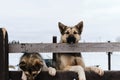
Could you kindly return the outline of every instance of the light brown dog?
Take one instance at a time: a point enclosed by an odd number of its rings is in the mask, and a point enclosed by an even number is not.
[[[104,73],[105,72],[101,69],[97,67],[86,67],[83,61],[81,53],[57,53],[53,55],[54,57],[53,61],[55,66],[57,70],[72,71],[74,71],[78,73],[79,80],[86,80],[85,73],[85,71],[93,71],[99,75],[102,76]],[[78,43],[81,37],[81,35],[83,28],[83,23],[81,20],[81,22],[74,26],[67,26],[59,22],[58,24],[60,31],[61,35],[61,39],[60,43],[67,43],[71,44]]]
[[[45,63],[40,54],[35,52],[31,52],[33,53],[24,53],[20,60],[19,66],[20,68],[23,72],[22,80],[34,80],[37,75],[42,71],[48,71],[50,75],[54,76],[56,74],[56,70],[54,68],[50,67],[48,68]]]

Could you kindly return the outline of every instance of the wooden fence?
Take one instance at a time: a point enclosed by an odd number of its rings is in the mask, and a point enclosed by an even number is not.
[[[14,44],[8,43],[8,36],[7,32],[4,28],[0,28],[0,80],[21,80],[21,71],[10,71],[8,70],[9,62],[8,64],[9,59],[8,55],[10,54],[8,53],[14,53],[31,52],[39,52],[44,53],[48,52],[57,53],[62,52],[60,53],[69,52],[71,53],[76,52],[110,52],[108,53],[115,52],[119,52],[120,50],[120,43],[116,42],[106,43],[108,42],[96,43],[83,43],[73,44],[57,43],[24,43]],[[78,80],[77,75],[76,73],[68,71],[67,72],[57,71],[57,75],[53,77],[47,74],[49,73],[45,72],[41,72],[37,78],[35,79],[38,80]],[[105,71],[105,75],[101,77],[96,74],[92,72],[86,72],[86,76],[87,80],[120,80],[120,71]],[[54,36],[53,41],[54,42],[56,42]],[[118,63],[119,65],[119,62]]]

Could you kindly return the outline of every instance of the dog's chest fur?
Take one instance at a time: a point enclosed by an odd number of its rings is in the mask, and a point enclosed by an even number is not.
[[[54,58],[55,64],[56,69],[61,70],[62,70],[67,66],[72,65],[70,66],[78,65],[77,60],[75,59],[79,58],[77,57],[82,58],[81,53],[58,53],[53,55],[56,57]]]

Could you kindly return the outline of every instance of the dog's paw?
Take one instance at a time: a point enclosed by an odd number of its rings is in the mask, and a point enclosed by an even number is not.
[[[86,80],[86,78],[82,77],[80,77],[79,80]]]
[[[101,68],[97,67],[93,67],[90,69],[99,75],[102,76],[104,75],[104,72]]]
[[[80,79],[78,80],[87,80],[82,78]]]
[[[49,66],[48,71],[51,76],[55,76],[56,74],[56,69],[51,67],[50,68]]]

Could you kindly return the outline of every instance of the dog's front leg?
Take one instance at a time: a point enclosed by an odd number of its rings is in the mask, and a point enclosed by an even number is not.
[[[23,80],[27,80],[27,78],[24,72],[22,72],[22,76],[21,79]]]
[[[92,71],[96,73],[101,76],[105,75],[104,74],[104,72],[101,68],[92,66],[93,67],[86,67],[85,70],[88,71]]]
[[[64,69],[65,70],[73,71],[78,73],[79,80],[86,80],[85,73],[84,69],[80,66],[69,66]]]

